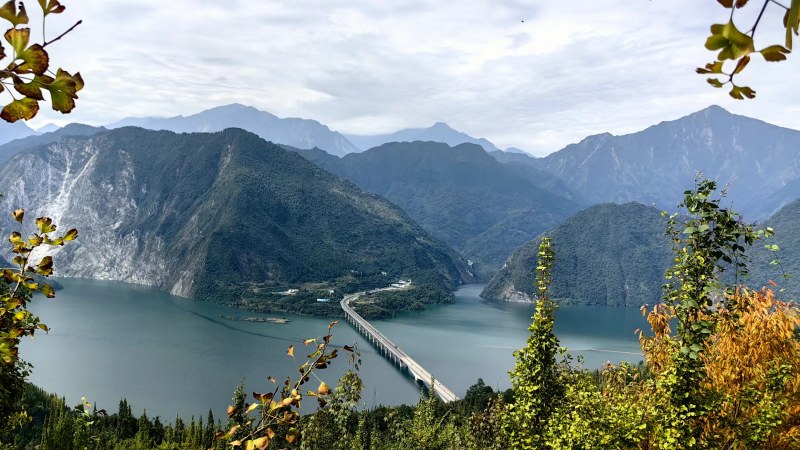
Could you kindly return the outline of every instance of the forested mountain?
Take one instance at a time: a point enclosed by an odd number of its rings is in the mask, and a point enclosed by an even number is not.
[[[79,228],[80,239],[58,251],[57,269],[60,276],[108,279],[157,286],[174,294],[254,308],[314,312],[302,309],[301,299],[274,294],[287,288],[345,289],[387,284],[405,276],[418,284],[446,291],[470,279],[465,262],[445,244],[426,233],[393,204],[319,168],[303,158],[243,130],[231,129],[216,133],[179,134],[126,127],[86,137],[71,137],[15,155],[0,171],[0,189],[7,209],[27,207],[29,218],[47,214],[61,227]],[[316,292],[311,292],[305,306],[315,308]],[[6,214],[1,225],[5,229],[16,229]]]
[[[588,202],[579,194],[570,188],[563,180],[540,167],[537,158],[523,152],[513,152],[508,151],[496,151],[490,152],[490,155],[510,170],[515,171],[531,180],[538,186],[549,191],[554,192],[575,202],[581,204],[588,204]]]
[[[388,143],[393,142],[402,142],[429,141],[443,143],[454,146],[464,143],[470,143],[478,145],[488,152],[500,150],[495,145],[486,139],[480,138],[475,138],[452,128],[444,122],[438,122],[427,128],[418,128],[404,129],[393,133],[381,135],[345,135],[345,137],[362,151]]]
[[[341,155],[359,150],[345,138],[345,137],[314,120],[294,118],[280,118],[272,114],[238,103],[214,108],[189,116],[180,116],[168,118],[149,117],[141,118],[129,118],[107,125],[108,128],[117,128],[127,126],[135,126],[156,130],[167,130],[177,132],[214,132],[233,127],[247,130],[275,143],[306,149],[318,147],[332,154]]]
[[[800,255],[800,199],[796,199],[784,207],[763,224],[764,227],[772,227],[775,232],[774,236],[756,244],[752,252],[752,260],[750,264],[750,274],[747,283],[752,287],[756,289],[766,286],[776,290],[783,289],[786,290],[778,295],[785,300],[797,300],[800,295]],[[776,253],[765,250],[764,245],[778,245],[779,249]],[[769,264],[776,259],[780,261],[781,265]],[[771,280],[779,286],[775,288],[768,283]],[[790,276],[784,279],[784,274]]]
[[[576,214],[546,233],[552,240],[555,251],[555,260],[552,270],[551,296],[559,302],[621,306],[652,304],[660,300],[665,271],[671,264],[670,244],[665,234],[666,221],[657,209],[634,202],[621,205],[615,204],[595,205]],[[490,281],[481,295],[486,298],[516,301],[532,301],[539,238],[517,249],[503,267]]]
[[[317,150],[299,152],[327,170],[352,181],[363,189],[385,197],[402,208],[425,229],[448,242],[461,251],[465,257],[474,262],[476,268],[481,274],[490,276],[515,248],[562,221],[580,208],[576,202],[543,187],[557,185],[552,176],[546,174],[540,179],[510,165],[501,164],[476,144],[461,144],[453,147],[440,143],[419,141],[386,144],[361,153],[354,153],[338,158]]]
[[[37,146],[46,145],[55,142],[64,137],[71,136],[90,136],[106,129],[104,128],[74,123],[69,124],[62,128],[57,128],[56,130],[37,135],[31,135],[27,137],[9,142],[0,146],[0,164],[10,159],[15,155],[23,151]]]
[[[0,145],[1,145],[14,140],[24,138],[28,136],[38,134],[34,130],[28,127],[24,122],[20,121],[14,123],[10,123],[0,120]]]
[[[544,158],[532,160],[541,168],[562,179],[590,203],[636,201],[670,210],[677,204],[683,191],[692,186],[697,171],[701,169],[706,177],[717,180],[721,187],[729,183],[728,197],[734,208],[750,220],[768,217],[787,202],[792,200],[791,196],[777,196],[772,203],[765,204],[763,200],[773,195],[785,185],[800,178],[800,160],[797,156],[800,148],[800,131],[783,128],[754,119],[732,114],[716,105],[673,121],[663,122],[636,133],[620,136],[605,134],[588,137],[579,143],[571,145]]]

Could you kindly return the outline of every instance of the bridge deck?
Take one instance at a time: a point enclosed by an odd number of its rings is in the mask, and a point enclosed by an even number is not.
[[[452,391],[437,380],[433,379],[433,386],[431,386],[432,375],[405,352],[379,331],[350,307],[349,303],[363,294],[363,292],[359,293],[346,295],[342,300],[340,304],[346,315],[349,322],[353,323],[361,332],[367,334],[373,341],[377,345],[390,355],[392,359],[398,362],[401,367],[406,367],[412,376],[419,382],[421,382],[440,398],[443,402],[449,402],[459,399]]]

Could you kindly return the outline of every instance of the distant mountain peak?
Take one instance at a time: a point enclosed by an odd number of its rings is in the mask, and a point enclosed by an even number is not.
[[[440,121],[427,128],[406,128],[390,134],[380,135],[345,135],[350,141],[362,150],[367,150],[391,142],[413,142],[417,141],[446,143],[451,146],[456,146],[463,143],[470,143],[478,145],[488,152],[499,150],[493,143],[483,138],[476,138],[453,128],[446,123]]]
[[[339,156],[359,150],[340,133],[332,131],[326,126],[315,120],[296,118],[282,118],[250,106],[238,103],[233,103],[216,107],[188,116],[179,116],[167,118],[128,118],[106,126],[111,129],[126,126],[136,126],[147,129],[166,130],[177,132],[214,132],[229,128],[240,128],[256,134],[265,139],[276,143],[304,149],[318,147],[332,154]]]

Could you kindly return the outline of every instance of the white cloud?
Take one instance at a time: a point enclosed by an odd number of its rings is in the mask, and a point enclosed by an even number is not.
[[[501,146],[516,146],[542,155],[593,134],[633,132],[663,120],[672,119],[716,103],[732,111],[790,127],[800,128],[793,79],[799,64],[793,54],[788,63],[768,64],[754,60],[747,76],[758,93],[756,101],[737,102],[708,86],[692,69],[712,59],[703,46],[711,22],[727,20],[726,11],[713,2],[690,0],[577,0],[566,2],[469,0],[465,2],[417,1],[382,2],[305,0],[279,1],[142,0],[137,2],[106,0],[99,2],[66,2],[68,12],[48,23],[51,36],[81,17],[85,23],[51,49],[56,63],[70,70],[80,69],[88,85],[70,117],[44,110],[31,125],[37,126],[50,121],[104,124],[129,116],[191,114],[217,105],[240,102],[283,116],[314,118],[342,132],[361,134],[387,132],[406,127],[423,127],[440,120],[475,136],[486,137]]]

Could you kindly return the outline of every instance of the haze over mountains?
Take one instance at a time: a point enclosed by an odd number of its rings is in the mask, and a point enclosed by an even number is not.
[[[542,232],[560,233],[581,250],[562,249],[575,263],[558,289],[564,300],[626,305],[652,301],[661,269],[621,263],[615,270],[612,261],[638,260],[663,237],[661,225],[641,218],[654,210],[632,205],[592,207],[567,220],[572,214],[596,203],[635,201],[673,212],[684,190],[691,187],[698,169],[728,188],[728,201],[749,220],[770,219],[787,247],[795,247],[794,234],[780,234],[800,218],[800,207],[792,206],[800,196],[800,132],[731,114],[716,106],[624,136],[596,135],[539,159],[513,150],[501,151],[487,140],[477,139],[439,123],[430,128],[402,130],[388,135],[346,137],[311,119],[285,119],[242,105],[227,105],[186,117],[126,119],[109,127],[127,124],[186,133],[237,126],[286,147],[278,149],[241,130],[202,135],[146,132],[129,128],[112,131],[76,123],[43,135],[17,126],[17,139],[0,146],[0,163],[4,162],[0,188],[10,199],[44,214],[44,205],[53,206],[61,223],[103,236],[90,253],[112,258],[81,266],[73,255],[65,267],[68,274],[155,284],[178,294],[209,298],[239,287],[234,281],[208,284],[210,278],[174,262],[171,255],[228,255],[207,236],[224,232],[214,224],[230,223],[214,208],[224,204],[244,216],[245,204],[262,212],[262,222],[246,221],[246,227],[270,226],[249,238],[268,241],[257,247],[268,263],[257,262],[248,277],[262,276],[275,285],[326,279],[335,284],[345,279],[343,265],[369,267],[366,273],[383,273],[393,259],[400,261],[391,274],[407,273],[415,263],[424,268],[418,277],[451,287],[476,275],[487,280],[506,263],[487,288],[487,296],[522,299],[529,288],[530,250]],[[218,172],[219,153],[234,142],[246,142],[249,161],[226,176]],[[212,268],[197,263],[191,266],[228,280],[240,267],[239,262]],[[406,231],[395,236],[387,224],[372,226],[376,211],[393,211],[388,217]],[[199,220],[207,224],[196,248],[176,223],[190,229]],[[784,251],[786,266],[800,265],[800,252]],[[626,227],[633,224],[659,231],[649,238]],[[330,191],[352,192],[345,203]],[[585,264],[587,248],[600,265]],[[620,250],[622,245],[633,245],[635,256]],[[179,272],[162,271],[166,260]],[[311,248],[316,239],[325,241],[318,251]],[[156,262],[156,255],[166,250],[170,256]],[[115,255],[109,242],[117,243],[122,250]],[[352,245],[365,245],[368,258]]]
[[[258,135],[274,143],[288,145],[299,148],[321,148],[332,154],[342,155],[359,150],[343,136],[314,120],[294,118],[280,118],[272,114],[238,103],[214,108],[193,115],[167,118],[148,117],[142,118],[129,118],[107,125],[110,129],[128,126],[134,126],[156,130],[167,130],[175,132],[214,132],[229,128],[242,128]]]
[[[345,135],[348,139],[362,151],[388,143],[395,142],[429,141],[443,143],[454,146],[464,143],[472,143],[480,146],[487,152],[500,151],[495,145],[486,139],[480,138],[475,138],[459,131],[455,130],[445,123],[441,122],[437,122],[433,126],[426,128],[418,128],[404,129],[393,133],[381,135]],[[513,150],[521,152],[518,148]]]
[[[28,136],[37,134],[37,132],[26,125],[24,122],[20,121],[13,123],[8,123],[4,121],[0,121],[0,145],[7,143],[16,139],[20,139]]]

